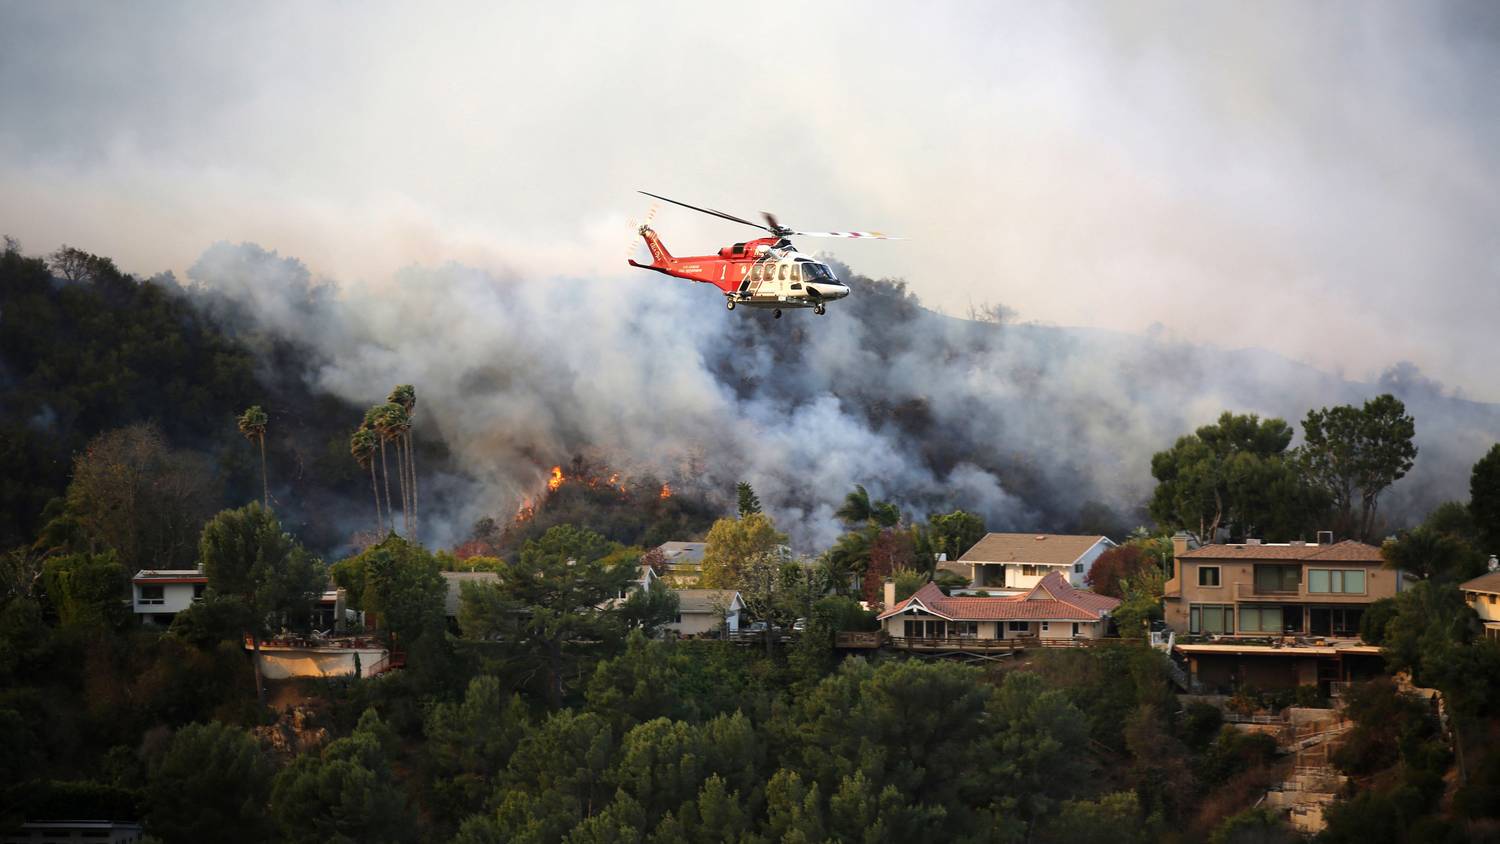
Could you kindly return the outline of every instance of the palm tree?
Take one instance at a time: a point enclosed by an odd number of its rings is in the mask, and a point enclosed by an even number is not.
[[[866,488],[861,485],[856,484],[854,490],[846,495],[845,502],[834,514],[836,518],[851,526],[869,522],[873,514],[871,499]]]
[[[367,410],[363,422],[363,427],[377,435],[377,439],[380,445],[382,474],[385,490],[386,513],[390,524],[390,529],[394,531],[393,511],[390,496],[388,466],[385,447],[386,439],[381,427],[381,422],[384,405],[376,405]]]
[[[264,410],[258,405],[253,405],[244,411],[238,418],[238,429],[249,441],[259,441],[262,467],[263,491],[263,505],[269,510],[269,502],[268,481],[265,451],[265,436],[268,425],[268,417]]]
[[[419,533],[418,487],[414,459],[414,440],[410,424],[416,402],[415,386],[408,384],[401,384],[396,386],[388,397],[388,401],[402,406],[407,414],[408,422],[406,434],[407,475],[410,486],[411,516],[413,535]]]
[[[393,402],[389,402],[375,407],[374,427],[382,442],[382,461],[384,465],[384,450],[386,441],[394,441],[398,454],[398,467],[401,471],[398,477],[398,488],[403,498],[403,527],[406,533],[410,535],[410,511],[405,480],[403,438],[410,428],[409,418],[402,406]]]
[[[361,468],[368,468],[370,472],[377,515],[377,537],[381,532],[384,526],[379,489],[376,480],[376,475],[373,457],[377,446],[377,435],[367,427],[361,427],[352,434],[350,440],[350,453]]]

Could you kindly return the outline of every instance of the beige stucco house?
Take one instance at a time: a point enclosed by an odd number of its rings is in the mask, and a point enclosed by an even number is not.
[[[1244,542],[1190,548],[1187,535],[1174,536],[1174,570],[1165,585],[1163,604],[1166,624],[1179,635],[1278,637],[1357,638],[1363,610],[1376,600],[1397,595],[1405,579],[1401,572],[1385,568],[1379,548],[1352,540],[1329,544]]]
[[[1026,590],[1036,586],[1047,574],[1055,572],[1075,588],[1083,587],[1087,574],[1096,558],[1117,544],[1105,536],[1007,533],[989,533],[961,556],[959,560],[941,564],[941,568],[969,578],[975,588]]]

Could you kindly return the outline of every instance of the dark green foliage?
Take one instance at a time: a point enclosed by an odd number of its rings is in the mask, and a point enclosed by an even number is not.
[[[336,563],[330,571],[334,582],[346,590],[351,606],[367,613],[366,624],[385,633],[392,643],[408,648],[426,633],[442,631],[446,585],[435,558],[421,546],[391,534],[380,543],[355,556]]]
[[[1482,544],[1481,550],[1486,554],[1500,554],[1500,444],[1495,444],[1474,466],[1471,473],[1469,509]]]
[[[204,527],[199,546],[203,570],[208,578],[209,592],[216,596],[239,599],[246,607],[247,633],[263,636],[282,626],[305,628],[313,596],[321,593],[325,582],[325,574],[321,563],[313,558],[288,534],[283,532],[275,516],[255,501],[245,507],[220,513]]]
[[[957,560],[975,544],[986,535],[986,527],[981,516],[961,510],[956,510],[950,513],[929,515],[925,534],[930,553],[944,553],[950,561]]]
[[[10,248],[0,254],[0,369],[17,377],[0,381],[0,405],[6,411],[0,423],[0,547],[11,547],[36,535],[45,503],[63,492],[72,459],[88,440],[110,428],[155,418],[172,441],[192,444],[211,437],[227,443],[232,433],[220,430],[253,383],[251,355],[224,335],[187,301],[171,278],[140,282],[122,274],[106,259],[65,248],[61,250],[69,279],[57,282],[43,259],[25,257]],[[128,566],[139,562],[122,548]],[[204,502],[210,514],[219,501]]]
[[[1424,525],[1405,533],[1400,539],[1384,543],[1381,550],[1388,567],[1401,570],[1423,579],[1435,579],[1451,581],[1463,581],[1483,573],[1486,559],[1477,549],[1459,535]]]
[[[281,841],[314,844],[330,841],[369,842],[405,842],[415,836],[415,819],[406,808],[404,794],[393,780],[388,758],[394,739],[373,710],[366,711],[352,735],[329,744],[321,753],[301,756],[276,776],[271,793],[271,812]]]
[[[1301,840],[1287,825],[1278,813],[1268,808],[1251,808],[1228,818],[1213,831],[1208,844],[1294,844]]]
[[[187,725],[172,738],[161,758],[151,766],[147,801],[149,808],[146,821],[153,834],[169,844],[200,841],[257,842],[270,838],[269,821],[264,811],[274,769],[251,736],[238,728],[216,723]]]
[[[113,552],[102,554],[77,553],[47,560],[42,571],[43,588],[51,606],[63,626],[90,630],[108,629],[121,625],[128,616],[128,574]]]
[[[1369,605],[1361,616],[1359,633],[1362,641],[1374,645],[1383,645],[1386,640],[1387,630],[1391,621],[1396,617],[1399,611],[1399,606],[1395,598],[1382,598]]]
[[[673,623],[678,614],[680,602],[677,593],[663,585],[658,585],[651,589],[634,589],[620,606],[621,620],[627,628],[640,630],[648,637],[656,635],[664,625]]]
[[[616,641],[624,630],[618,612],[609,606],[638,574],[632,565],[606,565],[602,560],[612,547],[597,533],[561,524],[539,538],[526,544],[517,563],[499,569],[497,583],[463,584],[458,620],[467,640],[500,642],[513,670],[541,675],[543,690],[555,705],[563,699],[565,670],[571,662],[572,641]]]
[[[743,518],[754,513],[762,512],[761,504],[749,482],[738,482],[737,487],[737,507],[738,517]]]
[[[1323,499],[1305,483],[1287,450],[1293,435],[1292,427],[1279,418],[1262,420],[1254,414],[1241,415],[1225,412],[1215,424],[1203,426],[1192,434],[1179,438],[1172,448],[1152,456],[1151,473],[1158,482],[1149,506],[1152,518],[1166,531],[1189,530],[1205,542],[1216,541],[1221,527],[1234,536],[1285,538],[1304,536],[1323,508]]]
[[[1251,768],[1269,763],[1274,758],[1277,748],[1275,738],[1264,733],[1242,731],[1230,725],[1225,725],[1200,759],[1198,770],[1198,778],[1208,785],[1222,784],[1234,775]]]
[[[1145,823],[1137,796],[1134,792],[1124,791],[1104,795],[1097,800],[1072,800],[1064,802],[1056,815],[1044,825],[1037,840],[1043,844],[1147,844],[1159,839]]]
[[[1383,394],[1365,402],[1362,408],[1346,405],[1309,411],[1303,422],[1304,443],[1297,451],[1298,461],[1303,470],[1332,503],[1336,530],[1340,535],[1367,540],[1375,533],[1378,497],[1411,468],[1416,456],[1414,418],[1406,414],[1404,404],[1390,394]]]
[[[1195,750],[1202,750],[1218,735],[1223,724],[1223,714],[1216,706],[1200,702],[1194,702],[1187,705],[1182,721],[1181,734],[1184,741]]]

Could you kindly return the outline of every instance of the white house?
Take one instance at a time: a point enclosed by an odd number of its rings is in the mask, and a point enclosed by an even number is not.
[[[177,613],[186,609],[203,597],[208,581],[206,574],[200,570],[140,570],[132,579],[132,610],[143,622],[165,626],[169,625]]]
[[[678,615],[673,623],[664,625],[664,629],[673,631],[679,635],[696,635],[726,629],[730,632],[736,632],[739,627],[741,616],[746,606],[739,592],[734,590],[690,589],[676,589],[679,602]]]
[[[1500,640],[1500,565],[1495,556],[1490,556],[1490,572],[1467,581],[1460,585],[1468,605],[1476,611],[1484,628],[1484,635],[1488,638]]]
[[[1048,573],[1057,572],[1074,587],[1084,587],[1087,573],[1096,559],[1117,544],[1105,536],[1006,533],[989,533],[954,562],[943,564],[941,568],[970,577],[972,587],[1023,590],[1036,586]]]

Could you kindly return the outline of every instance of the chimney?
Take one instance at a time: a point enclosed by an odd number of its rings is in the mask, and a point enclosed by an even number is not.
[[[1317,544],[1322,545],[1329,545],[1333,544],[1333,532],[1330,530],[1319,530],[1317,533]]]
[[[885,609],[891,609],[896,603],[896,588],[894,579],[890,577],[886,577],[883,582],[883,594]]]
[[[1171,539],[1173,548],[1174,558],[1178,557],[1185,553],[1196,545],[1191,536],[1184,531],[1180,531],[1173,535]]]
[[[1488,563],[1488,570],[1492,572],[1500,570],[1500,558],[1497,558],[1497,555],[1492,554],[1489,558]]]

